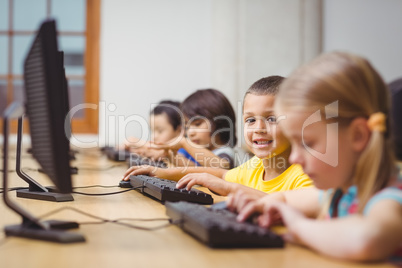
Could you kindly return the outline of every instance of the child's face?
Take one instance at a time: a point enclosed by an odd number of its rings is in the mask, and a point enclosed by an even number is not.
[[[310,123],[312,113],[289,111],[279,109],[277,114],[286,116],[286,119],[281,121],[283,131],[291,143],[292,150],[288,160],[292,163],[300,164],[303,168],[304,172],[313,180],[316,187],[320,189],[325,189],[342,187],[347,186],[352,176],[354,168],[358,158],[358,154],[353,149],[352,142],[348,133],[348,127],[341,127],[336,123],[329,123],[320,120],[314,123]]]
[[[197,117],[193,118],[189,118],[191,119],[186,118],[186,125],[187,129],[186,130],[187,138],[196,146],[198,146],[204,148],[211,149],[215,148],[212,143],[211,136],[211,130],[212,132],[210,121],[205,118],[200,117]]]
[[[274,113],[274,106],[275,96],[269,95],[261,95],[247,94],[244,100],[243,111],[244,135],[246,142],[250,150],[260,159],[273,157],[282,154],[285,150],[289,148],[290,144],[289,142],[282,133],[281,129],[276,121],[276,117]]]
[[[169,123],[168,117],[165,112],[161,114],[155,115],[151,115],[150,118],[150,124],[152,136],[152,141],[156,143],[165,143],[177,137],[180,133],[180,128],[174,130],[173,126]]]

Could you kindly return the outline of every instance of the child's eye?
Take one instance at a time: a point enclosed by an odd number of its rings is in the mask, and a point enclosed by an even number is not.
[[[274,116],[270,116],[266,118],[266,121],[270,123],[276,123],[276,117]]]
[[[246,118],[245,121],[245,123],[250,124],[250,123],[254,123],[255,121],[255,119],[253,118]]]
[[[304,147],[306,147],[313,148],[314,144],[315,143],[311,141],[307,141],[303,140],[301,145]]]

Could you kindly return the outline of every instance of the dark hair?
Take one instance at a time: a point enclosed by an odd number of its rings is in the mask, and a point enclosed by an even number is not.
[[[151,115],[159,115],[164,113],[167,115],[169,123],[173,128],[175,131],[182,124],[181,120],[180,103],[181,102],[166,100],[162,100],[164,101],[159,102],[157,106],[151,111]]]
[[[199,116],[205,117],[210,121],[212,128],[212,133],[218,131],[216,135],[218,136],[221,142],[231,147],[235,146],[237,142],[236,131],[236,124],[235,113],[232,106],[227,98],[219,91],[215,89],[200,89],[189,96],[182,102],[181,109],[184,115],[188,118],[193,118]],[[231,131],[219,131],[222,129],[228,129]],[[219,116],[224,116],[227,118],[219,118]]]
[[[402,105],[402,77],[398,79],[393,81],[388,85],[391,93],[391,97],[392,102],[391,109],[391,119],[392,125],[391,129],[393,130],[393,136],[394,146],[397,158],[402,161],[402,108],[401,103]]]
[[[279,85],[283,82],[284,78],[285,77],[279,76],[269,76],[260,79],[252,84],[248,90],[246,91],[245,96],[248,94],[261,95],[271,95],[275,96],[278,93],[279,89]]]

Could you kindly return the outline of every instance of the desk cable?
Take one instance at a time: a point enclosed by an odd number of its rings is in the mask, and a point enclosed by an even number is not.
[[[103,168],[94,166],[90,167],[79,167],[78,166],[79,170],[86,171],[106,171],[112,169],[116,167],[126,166],[125,162],[124,164],[117,164],[111,165],[107,167],[105,167]]]
[[[144,188],[144,186],[137,186],[139,187],[135,187],[120,191],[115,192],[101,193],[87,193],[83,192],[73,191],[71,193],[84,195],[89,196],[102,196],[118,194],[123,193],[137,189],[142,188]],[[73,187],[73,189],[78,189],[93,188],[97,187],[104,188],[111,188],[120,187],[117,185],[91,185],[89,186]],[[24,189],[29,189],[29,187],[13,187],[8,189],[9,193],[11,191],[23,190]],[[0,194],[4,192],[4,188],[0,188]]]
[[[110,223],[116,224],[128,227],[134,229],[144,230],[147,231],[151,231],[160,229],[165,228],[173,224],[178,224],[177,222],[173,222],[170,218],[155,218],[151,219],[137,218],[120,218],[112,220],[113,219],[108,219],[88,213],[73,207],[63,207],[58,209],[51,211],[38,217],[39,220],[43,219],[64,210],[71,210],[88,217],[93,218],[99,220],[94,222],[78,222],[78,224],[82,225]],[[157,221],[168,221],[168,223],[159,226],[153,227],[147,227],[135,225],[125,222],[121,221],[140,221],[144,222]]]
[[[118,194],[123,193],[137,189],[142,188],[144,188],[144,186],[137,186],[139,187],[134,187],[124,190],[115,192],[101,193],[87,193],[83,192],[73,191],[71,193],[84,195],[89,196],[101,196]],[[112,187],[119,187],[117,186],[105,186],[97,185],[92,185],[92,186],[74,187],[73,189],[80,188],[84,188],[101,187],[107,188]]]

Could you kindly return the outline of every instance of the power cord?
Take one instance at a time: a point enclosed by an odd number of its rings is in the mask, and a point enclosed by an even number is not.
[[[94,194],[81,192],[73,191],[72,192],[72,193],[84,195],[89,196],[102,196],[118,194],[130,191],[141,188],[144,188],[144,186],[137,186],[139,187],[135,187],[120,191],[115,192],[103,193],[98,193]]]
[[[165,228],[173,224],[178,224],[175,222],[171,222],[173,221],[169,218],[156,218],[152,219],[130,218],[121,218],[113,220],[97,216],[75,208],[73,207],[63,207],[49,212],[38,217],[39,220],[43,219],[64,210],[71,210],[83,215],[92,218],[99,220],[98,222],[83,222],[79,223],[80,225],[91,224],[96,224],[111,223],[125,226],[130,228],[142,230],[151,231],[160,229]],[[129,223],[121,222],[122,221],[169,221],[167,222],[169,223],[154,227],[147,227],[135,225]]]
[[[90,196],[101,196],[117,194],[127,192],[136,189],[140,188],[144,188],[144,186],[141,186],[137,187],[131,188],[124,190],[115,192],[103,193],[94,194],[81,192],[73,191],[72,192],[72,193]],[[82,189],[99,187],[102,188],[111,188],[120,187],[117,185],[106,185],[108,186],[102,185],[91,185],[89,186],[73,187],[73,189]],[[25,189],[29,189],[29,187],[13,187],[8,189],[9,192],[12,191],[20,190]],[[0,194],[4,192],[4,188],[0,188]]]
[[[91,167],[79,167],[79,170],[84,171],[106,171],[112,169],[116,167],[118,167],[126,165],[125,163],[123,164],[118,164],[112,165],[108,167],[103,168]]]
[[[78,189],[93,188],[97,187],[104,188],[111,188],[120,187],[117,185],[88,185],[90,186],[85,186],[73,187],[73,189]]]
[[[41,170],[33,168],[28,167],[24,167],[26,168],[22,168],[22,171],[34,171],[36,172]],[[16,170],[8,170],[8,173],[12,173],[16,172]],[[1,171],[3,174],[4,170],[2,169],[0,169],[0,173]]]
[[[13,188],[9,188],[8,191],[8,192],[20,190],[26,189],[30,189],[27,187],[11,187]],[[4,193],[4,188],[0,188],[0,194],[3,193]]]

